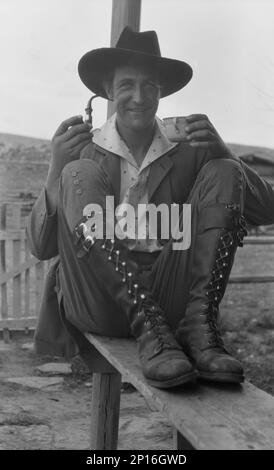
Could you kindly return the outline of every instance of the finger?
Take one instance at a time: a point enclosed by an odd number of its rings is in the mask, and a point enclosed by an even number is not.
[[[191,141],[189,145],[193,147],[197,147],[206,149],[210,148],[216,144],[214,142],[206,141],[199,141],[201,142],[195,141]]]
[[[91,142],[91,136],[87,133],[80,133],[65,143],[65,147],[71,149],[72,149],[77,145],[85,141]]]
[[[88,137],[84,138],[85,139],[79,141],[79,142],[74,144],[71,148],[73,150],[80,145],[84,144],[87,145],[91,143],[92,143],[92,139],[91,137]]]
[[[209,120],[207,116],[208,115],[202,114],[192,114],[188,116],[186,116],[186,121],[189,123],[191,123],[195,121],[204,120]]]
[[[89,133],[90,129],[88,125],[89,124],[83,123],[81,124],[76,124],[72,126],[65,132],[64,136],[64,140],[67,141],[79,134],[84,133]]]
[[[212,127],[210,121],[206,120],[199,120],[187,125],[185,129],[188,134],[196,130],[212,129]]]
[[[87,147],[90,143],[90,141],[84,141],[74,147],[72,151],[71,155],[75,157],[79,156],[79,155],[83,149]]]
[[[191,134],[187,135],[187,140],[194,141],[215,141],[217,140],[215,135],[209,130],[201,130],[193,132]]]
[[[59,136],[63,134],[67,131],[69,127],[79,123],[83,122],[83,117],[80,115],[76,116],[74,116],[69,118],[62,122],[58,128],[57,129],[53,137]]]

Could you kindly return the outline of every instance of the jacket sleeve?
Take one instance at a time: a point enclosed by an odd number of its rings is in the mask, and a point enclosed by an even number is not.
[[[254,170],[241,160],[241,165],[244,171],[246,186],[245,215],[248,221],[253,225],[268,225],[274,223],[274,189],[268,181],[263,178]]]
[[[26,230],[29,246],[32,254],[40,260],[46,260],[58,255],[57,234],[57,211],[49,215],[47,204],[46,191],[44,187],[32,209],[32,211],[28,217]]]

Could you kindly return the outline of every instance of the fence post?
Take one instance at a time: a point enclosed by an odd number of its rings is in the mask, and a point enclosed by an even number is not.
[[[30,316],[30,270],[28,267],[25,272],[24,291],[24,309],[25,315],[26,317]],[[25,261],[28,261],[30,258],[30,252],[27,239],[26,238],[24,242],[25,250]]]
[[[22,316],[21,307],[21,274],[19,274],[13,278],[13,315],[15,318],[19,318]],[[17,204],[12,204],[10,207],[11,221],[11,225],[12,229],[16,229],[20,230],[21,226],[20,221],[21,223],[21,205]],[[12,245],[13,243],[13,267],[16,268],[20,265],[21,257],[21,240],[19,239],[17,240],[13,240]]]
[[[1,284],[1,317],[4,319],[8,318],[8,311],[7,288],[7,283]],[[0,240],[0,250],[1,272],[3,275],[6,271],[6,240]],[[6,221],[7,205],[2,203],[1,207],[0,222],[0,227],[2,231],[6,230]],[[3,328],[3,338],[5,342],[9,342],[10,336],[8,328]]]

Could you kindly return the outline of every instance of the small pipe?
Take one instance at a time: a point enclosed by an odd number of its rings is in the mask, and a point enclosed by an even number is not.
[[[90,128],[90,132],[91,132],[93,128],[92,113],[93,110],[92,105],[92,101],[96,98],[100,96],[98,95],[93,95],[89,100],[85,109],[86,117],[84,122],[88,124]]]

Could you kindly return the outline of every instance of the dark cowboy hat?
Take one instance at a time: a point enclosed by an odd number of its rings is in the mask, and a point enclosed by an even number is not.
[[[135,32],[128,27],[126,27],[121,34],[117,43],[116,47],[96,49],[88,52],[80,59],[78,67],[79,76],[83,82],[92,92],[105,98],[107,98],[103,85],[104,79],[110,75],[118,65],[148,64],[157,70],[162,88],[161,97],[167,96],[181,89],[189,82],[192,77],[192,68],[185,62],[162,57],[161,54],[156,31]]]

